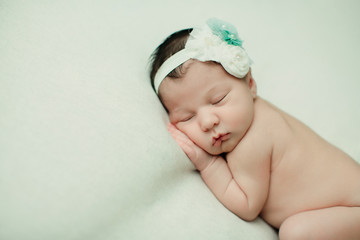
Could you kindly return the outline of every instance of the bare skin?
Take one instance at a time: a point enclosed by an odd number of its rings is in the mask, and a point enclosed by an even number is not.
[[[360,165],[343,152],[323,139],[302,123],[256,95],[256,85],[250,71],[244,79],[238,79],[226,73],[220,65],[189,60],[184,66],[185,74],[180,80],[165,79],[160,86],[160,96],[169,113],[170,122],[169,127],[170,132],[200,172],[203,180],[223,205],[244,220],[250,221],[260,216],[271,225],[279,229],[280,240],[293,239],[360,239]],[[226,160],[222,157],[226,153]]]

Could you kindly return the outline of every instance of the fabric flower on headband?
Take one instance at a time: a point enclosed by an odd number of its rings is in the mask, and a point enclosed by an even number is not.
[[[235,27],[232,25],[223,21],[219,20],[215,18],[211,18],[213,19],[210,19],[206,22],[212,31],[212,32],[230,45],[238,46],[242,47],[242,43],[243,41],[239,38],[238,33]]]
[[[201,28],[194,28],[189,37],[186,43],[185,48],[176,53],[166,60],[158,70],[155,76],[154,83],[154,87],[157,94],[161,83],[171,71],[185,62],[190,59],[195,59],[203,62],[212,61],[220,63],[228,73],[238,78],[242,78],[249,72],[251,61],[246,52],[242,46],[243,41],[239,37],[236,28],[228,22],[213,18],[208,20],[206,25]]]
[[[220,63],[229,74],[239,78],[243,78],[248,73],[251,62],[246,52],[242,46],[243,41],[239,38],[238,33],[235,27],[229,23],[215,18],[207,20],[207,25],[202,28],[195,28],[190,34],[190,36],[186,44],[185,49],[192,52],[193,56],[192,58],[201,61],[214,61]]]

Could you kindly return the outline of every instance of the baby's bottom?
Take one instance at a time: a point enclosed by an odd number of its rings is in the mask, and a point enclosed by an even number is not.
[[[279,232],[279,236],[280,240],[302,240],[304,239],[309,240],[313,239],[340,240],[360,240],[360,207],[342,207],[333,207],[303,212],[291,216],[284,221],[280,227]]]

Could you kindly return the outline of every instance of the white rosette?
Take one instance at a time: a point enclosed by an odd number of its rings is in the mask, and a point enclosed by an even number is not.
[[[194,28],[192,32],[191,32],[184,49],[176,53],[166,60],[159,69],[154,80],[154,86],[156,93],[158,93],[159,87],[164,78],[174,69],[190,59],[195,59],[203,62],[212,61],[220,63],[228,73],[238,78],[243,78],[249,72],[251,61],[246,52],[241,45],[233,44],[223,40],[217,35],[213,33],[213,30],[206,24],[203,28]],[[230,36],[234,34],[230,33]]]
[[[228,73],[234,76],[239,78],[243,78],[248,72],[250,67],[250,60],[246,52],[242,47],[238,46],[231,45],[226,42],[222,40],[217,36],[213,34],[211,29],[207,25],[202,28],[197,28],[192,31],[188,40],[186,44],[185,49],[193,54],[192,58],[203,62],[208,61],[214,61],[220,63]]]

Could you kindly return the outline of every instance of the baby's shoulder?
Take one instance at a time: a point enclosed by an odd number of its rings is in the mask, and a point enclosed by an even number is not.
[[[227,155],[228,157],[252,159],[271,158],[275,147],[278,151],[280,149],[278,146],[286,147],[288,142],[295,136],[291,128],[291,117],[269,102],[261,98],[256,98],[254,105],[254,117],[252,123],[247,132],[233,151]]]
[[[252,123],[245,136],[244,136],[233,150],[232,152],[227,154],[227,158],[243,159],[247,159],[252,162],[254,158],[258,159],[262,158],[266,158],[271,155],[272,149],[274,144],[273,137],[270,135],[268,130],[264,124],[260,121],[255,118]]]
[[[253,124],[253,129],[255,134],[255,138],[259,137],[267,139],[270,141],[275,141],[284,138],[286,139],[290,135],[292,135],[293,123],[296,119],[291,116],[269,102],[260,98],[255,102],[255,110]]]
[[[294,137],[294,132],[292,129],[291,116],[282,111],[275,106],[265,100],[260,98],[255,101],[254,119],[247,133],[234,150],[232,155],[239,157],[240,156],[244,156],[248,158],[272,158],[274,153],[282,152],[285,151]]]

